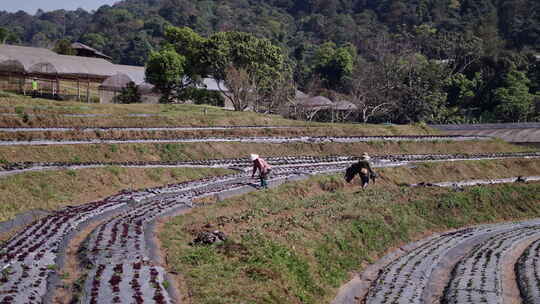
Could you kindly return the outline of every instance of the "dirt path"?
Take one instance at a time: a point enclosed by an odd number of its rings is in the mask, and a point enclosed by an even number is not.
[[[97,221],[89,225],[82,230],[68,243],[65,253],[64,268],[59,269],[62,285],[62,287],[58,288],[53,296],[53,303],[58,304],[68,304],[77,299],[82,287],[80,284],[84,279],[82,266],[78,256],[78,252],[83,242],[93,230],[104,222],[102,219],[101,221]]]

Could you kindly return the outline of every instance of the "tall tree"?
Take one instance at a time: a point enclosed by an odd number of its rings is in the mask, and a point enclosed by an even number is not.
[[[71,47],[71,43],[69,40],[65,39],[62,39],[57,41],[53,50],[55,52],[62,55],[75,55],[76,53],[76,51]]]
[[[165,103],[170,102],[182,97],[185,87],[186,89],[184,68],[186,60],[184,56],[180,55],[173,49],[165,49],[158,52],[152,52],[146,65],[146,81],[154,85],[162,94],[161,102]]]
[[[356,47],[349,45],[342,47],[338,47],[332,42],[327,42],[320,46],[316,52],[314,58],[314,64],[313,71],[323,80],[326,87],[337,89],[345,87],[347,78],[351,76],[356,58]]]
[[[257,93],[258,89],[257,79],[251,74],[243,68],[237,68],[233,66],[229,66],[225,71],[225,76],[224,83],[227,88],[223,93],[227,99],[231,102],[235,110],[239,111],[243,111],[249,107],[255,105],[259,97]]]
[[[495,110],[497,116],[508,122],[515,122],[526,121],[527,117],[533,112],[533,102],[534,96],[529,91],[529,86],[530,82],[525,73],[512,68],[505,77],[503,82],[503,86],[496,89],[495,94],[495,99],[498,104]]]
[[[204,54],[202,59],[204,66],[208,67],[207,73],[212,76],[220,83],[223,81],[227,83],[227,69],[232,66],[237,69],[246,71],[249,74],[250,78],[256,80],[258,96],[264,96],[271,90],[273,81],[280,78],[285,73],[291,73],[282,50],[277,46],[273,45],[269,40],[258,38],[251,34],[239,32],[219,32],[209,37],[204,44]],[[225,95],[227,94],[225,88],[220,88]],[[241,106],[235,110],[244,110]]]
[[[349,95],[350,100],[357,108],[360,121],[364,123],[368,123],[372,119],[389,113],[394,110],[396,106],[395,99],[391,98],[388,98],[388,89],[385,82],[384,73],[382,73],[378,64],[371,62],[361,62],[356,65],[355,70],[352,76],[351,87]]]
[[[204,62],[204,55],[206,51],[205,46],[207,39],[201,36],[191,29],[187,27],[176,27],[170,26],[165,28],[165,37],[169,45],[175,49],[177,53],[185,57],[186,61],[185,66],[185,73],[191,80],[196,80],[202,76],[206,76],[208,73],[208,67],[206,62]]]

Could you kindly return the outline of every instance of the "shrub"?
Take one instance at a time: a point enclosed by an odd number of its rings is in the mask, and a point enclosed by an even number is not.
[[[126,87],[122,88],[120,94],[115,97],[114,100],[115,103],[129,104],[130,103],[140,103],[141,101],[141,95],[139,91],[138,90],[137,85],[133,82],[129,82]]]

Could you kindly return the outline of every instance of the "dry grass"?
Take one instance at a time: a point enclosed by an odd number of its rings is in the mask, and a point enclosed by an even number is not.
[[[77,127],[89,126],[124,127],[173,126],[187,126],[196,125],[200,126],[215,125],[305,125],[305,122],[288,120],[275,115],[262,115],[250,112],[240,112],[230,111],[217,107],[201,105],[163,104],[92,104],[69,101],[57,101],[17,97],[0,97],[0,111],[4,113],[16,113],[20,116],[5,116],[0,119],[0,126],[5,127],[23,126],[28,127],[52,127],[56,126]],[[94,117],[76,118],[64,117],[59,114],[112,114],[112,117]],[[126,117],[127,114],[159,114],[159,117]],[[25,118],[25,114],[30,115]]]
[[[220,169],[191,169],[187,168],[147,169],[108,167],[107,168],[76,170],[68,170],[37,172],[32,172],[10,176],[0,179],[0,221],[10,220],[17,214],[35,209],[54,210],[69,205],[76,205],[104,198],[127,188],[135,189],[152,187],[169,183],[179,182],[201,178],[206,176],[226,174],[230,170]]]
[[[261,129],[236,129],[214,130],[178,130],[146,131],[142,129],[138,131],[126,131],[120,130],[98,131],[86,132],[78,130],[63,132],[56,131],[34,132],[0,132],[0,140],[37,140],[41,139],[60,140],[77,140],[110,139],[122,140],[129,139],[160,139],[183,138],[220,137],[243,136],[349,136],[353,134],[357,136],[390,135],[401,135],[399,131],[381,127],[362,128],[352,125],[345,125],[341,126],[315,127],[282,128],[278,129],[265,128]],[[420,133],[421,136],[426,133]]]
[[[343,134],[354,135],[387,135],[410,134],[432,134],[437,132],[423,125],[412,126],[408,125],[360,125],[321,123],[315,123],[286,119],[277,115],[265,115],[252,112],[240,112],[227,110],[218,107],[203,105],[171,104],[91,104],[69,101],[57,101],[19,97],[0,97],[0,112],[18,114],[18,116],[0,116],[0,127],[128,127],[193,126],[239,126],[243,125],[262,126],[304,126],[329,128],[335,130],[343,129]],[[77,118],[61,116],[60,114],[112,114],[112,117],[91,117]],[[159,117],[128,117],[127,114],[159,114]]]
[[[455,181],[467,179],[477,179],[488,178],[493,179],[517,176],[531,176],[540,174],[540,160],[536,159],[507,159],[498,161],[487,160],[483,160],[437,163],[422,163],[413,165],[413,167],[403,167],[398,170],[386,168],[379,170],[385,179],[389,180],[398,185],[425,182],[432,182]]]
[[[402,245],[415,239],[426,236],[426,232],[441,231],[478,223],[502,221],[534,217],[540,214],[540,183],[473,187],[461,192],[438,188],[407,188],[399,185],[405,181],[409,183],[420,181],[443,181],[476,178],[486,178],[540,173],[540,166],[536,160],[507,160],[432,164],[415,168],[389,168],[380,171],[385,178],[366,190],[358,192],[360,186],[345,183],[340,176],[318,176],[305,181],[283,185],[276,189],[252,193],[215,204],[204,205],[193,210],[189,215],[177,217],[167,224],[161,235],[162,243],[167,252],[170,270],[183,273],[194,303],[329,303],[339,286],[348,280],[350,271],[360,270],[361,264],[375,260],[390,248]],[[218,229],[227,233],[231,239],[223,245],[192,247],[188,245],[197,233],[208,229]],[[224,286],[223,281],[236,282]]]
[[[103,144],[81,145],[29,146],[0,146],[0,162],[19,162],[26,161],[43,162],[60,161],[75,162],[98,161],[110,162],[121,161],[175,161],[209,159],[245,157],[249,153],[255,153],[269,157],[276,156],[331,155],[360,155],[363,151],[372,154],[426,153],[474,153],[531,151],[529,147],[512,145],[499,141],[482,141],[464,142],[436,141],[434,142],[379,142],[357,143],[321,143],[317,144],[299,143],[277,144],[242,143],[190,143],[148,144]]]

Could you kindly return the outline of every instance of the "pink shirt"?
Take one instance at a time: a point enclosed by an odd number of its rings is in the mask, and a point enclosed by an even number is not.
[[[257,158],[257,159],[253,161],[253,170],[252,175],[254,175],[258,169],[260,173],[263,174],[267,173],[267,172],[271,167],[265,160],[261,158]]]

